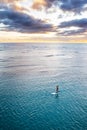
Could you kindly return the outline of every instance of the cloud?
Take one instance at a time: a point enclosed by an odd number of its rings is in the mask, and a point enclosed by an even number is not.
[[[41,7],[49,8],[53,5],[58,6],[61,10],[66,11],[71,11],[76,13],[80,13],[80,12],[85,10],[83,9],[87,9],[83,6],[87,5],[87,0],[34,0],[34,2],[32,6],[33,9],[38,9],[36,10],[43,8]]]
[[[53,26],[50,24],[49,24],[44,21],[37,19],[35,19],[35,18],[24,13],[18,12],[13,10],[13,9],[6,7],[8,6],[3,5],[3,8],[1,8],[0,13],[0,23],[1,23],[7,26],[6,30],[13,31],[23,32],[30,33],[35,33],[48,32],[53,31]]]
[[[68,30],[67,32],[67,30],[60,33],[58,33],[58,35],[65,36],[70,36],[77,35],[81,35],[87,30],[85,29],[78,29],[76,30]]]
[[[64,22],[63,22],[58,26],[61,28],[74,27],[87,28],[87,18],[82,18],[84,19],[78,19],[70,21]]]
[[[32,6],[33,9],[40,10],[43,6],[47,6],[45,5],[47,4],[45,0],[34,0],[34,2]]]
[[[60,5],[59,3],[61,9],[64,11],[68,11],[77,12],[77,13],[82,11],[85,5],[87,5],[87,0],[59,0]]]
[[[15,1],[11,0],[1,0],[0,2],[3,3],[11,3],[20,1],[24,1],[22,0],[13,0]]]
[[[85,8],[85,5],[87,5],[87,0],[33,0],[32,8],[38,10],[42,9],[43,7],[47,9],[53,6],[53,5],[58,6],[61,10],[66,11],[71,11],[76,13],[80,13],[80,12],[85,10],[83,9],[87,10],[87,8]],[[5,3],[13,3],[22,1],[26,1],[24,0],[13,0],[15,1],[11,0],[1,0]]]
[[[24,7],[19,4],[15,3],[15,4],[10,5],[10,7],[17,11],[21,11],[20,12],[26,11],[29,12],[29,9],[28,9]]]
[[[32,6],[32,8],[38,10],[42,9],[42,7],[45,7],[46,9],[52,7],[50,6],[54,5],[54,3],[58,0],[34,0],[34,2]]]
[[[5,6],[12,8],[14,10],[22,12],[25,11],[29,12],[29,8],[28,10],[27,8],[23,6],[24,5],[20,3],[25,0],[13,0],[15,1],[11,0],[2,0],[4,1],[0,2],[0,8],[4,7]]]
[[[71,36],[69,35],[81,34],[87,31],[87,19],[85,18],[81,19],[78,19],[70,21],[60,23],[60,25],[58,27],[61,29],[65,28],[64,29],[65,31],[63,31],[58,34],[63,35],[69,36],[67,35]],[[71,28],[69,27],[76,27],[79,29],[68,30],[67,29]],[[65,30],[65,29],[66,29],[66,30]]]

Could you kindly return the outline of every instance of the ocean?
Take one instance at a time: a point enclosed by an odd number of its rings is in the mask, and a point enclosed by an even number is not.
[[[2,44],[1,42],[0,47],[0,130],[87,130],[87,44],[30,44],[21,44],[23,43],[15,44],[17,43],[9,44]],[[59,93],[55,95],[51,94],[55,92],[56,85],[59,85]]]

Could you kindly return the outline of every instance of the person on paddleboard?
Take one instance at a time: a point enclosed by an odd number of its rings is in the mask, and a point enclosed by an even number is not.
[[[59,90],[59,86],[57,84],[56,88],[56,92],[57,94]]]

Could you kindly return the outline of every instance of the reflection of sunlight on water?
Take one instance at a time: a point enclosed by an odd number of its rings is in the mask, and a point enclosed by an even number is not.
[[[62,80],[66,80],[67,82],[67,78],[68,76],[68,80],[71,81],[75,79],[74,72],[77,76],[79,72],[79,75],[81,78],[81,75],[84,74],[84,80],[85,80],[87,75],[85,70],[87,62],[86,61],[86,55],[87,53],[85,48],[83,46],[84,50],[84,53],[81,48],[81,50],[80,51],[80,45],[78,50],[77,44],[76,47],[68,45],[56,45],[58,44],[52,45],[53,44],[49,45],[48,44],[42,45],[40,43],[39,47],[38,45],[31,44],[26,44],[18,45],[14,44],[10,44],[8,45],[2,45],[2,50],[0,53],[1,58],[0,59],[0,72],[2,72],[1,74],[4,72],[9,73],[14,76],[15,74],[17,78],[27,76],[25,77],[35,76],[43,78],[48,77],[53,77],[53,81],[51,82],[55,83],[61,76]],[[50,83],[50,80],[48,80],[48,83]],[[75,52],[79,51],[78,52],[78,53]]]
[[[72,47],[73,46],[59,45],[56,44],[52,45],[53,44],[45,45],[41,45],[41,44],[38,46],[33,44],[31,45],[25,44],[19,45],[13,44],[15,45],[10,44],[9,46],[5,45],[8,47],[2,47],[3,51],[0,52],[1,59],[0,62],[1,70],[15,73],[20,75],[24,73],[27,74],[36,75],[37,73],[43,75],[48,74],[52,74],[56,75],[60,74],[65,73],[67,74],[68,68],[66,67],[71,66],[75,68],[79,66],[79,58],[76,57],[78,56],[80,57],[82,61],[80,63],[80,67],[82,63],[83,66],[84,64],[86,59],[86,55],[84,56],[78,52],[79,53],[74,53],[77,51],[71,49]],[[73,61],[73,65],[72,63]]]

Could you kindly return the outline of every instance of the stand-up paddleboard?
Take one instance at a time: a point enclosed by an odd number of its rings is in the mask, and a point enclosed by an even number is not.
[[[55,92],[51,93],[52,94],[54,95],[58,95],[59,90],[59,86],[57,84]]]
[[[58,93],[54,92],[50,94],[55,95],[57,95],[59,93],[57,92]]]

